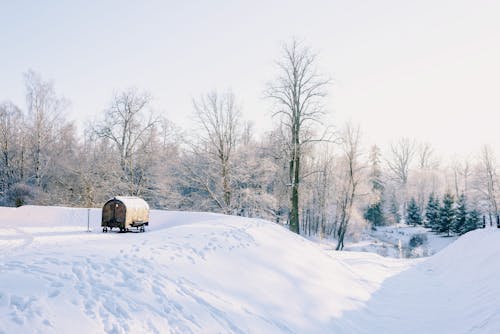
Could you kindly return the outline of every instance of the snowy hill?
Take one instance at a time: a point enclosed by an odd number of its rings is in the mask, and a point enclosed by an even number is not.
[[[489,229],[469,233],[434,256],[424,260],[396,260],[368,253],[326,251],[319,245],[304,239],[272,223],[258,220],[204,213],[152,211],[150,229],[145,233],[103,234],[99,228],[100,210],[94,208],[90,213],[91,233],[87,232],[87,209],[25,206],[17,209],[0,207],[0,333],[339,333],[500,333],[500,270],[497,264],[500,254],[500,231]]]

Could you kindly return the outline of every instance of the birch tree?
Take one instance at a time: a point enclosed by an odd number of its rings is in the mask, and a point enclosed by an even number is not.
[[[46,172],[50,170],[50,166],[54,163],[54,159],[50,154],[48,148],[54,141],[54,135],[57,131],[58,127],[64,123],[61,118],[61,114],[67,105],[67,101],[57,96],[52,82],[43,80],[39,74],[31,70],[24,74],[26,92],[27,114],[27,125],[29,129],[28,136],[34,182],[38,188],[42,187]]]

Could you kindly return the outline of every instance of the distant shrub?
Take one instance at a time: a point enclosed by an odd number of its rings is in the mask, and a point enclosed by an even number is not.
[[[30,204],[33,200],[35,196],[35,189],[29,185],[19,183],[11,187],[6,193],[2,201],[4,205],[8,206],[12,206],[19,207],[26,204]]]
[[[409,248],[412,249],[413,249],[426,244],[428,241],[427,235],[423,233],[419,233],[419,234],[413,234],[409,241]]]

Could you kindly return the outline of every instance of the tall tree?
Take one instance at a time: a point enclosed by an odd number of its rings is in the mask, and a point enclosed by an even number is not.
[[[409,138],[402,138],[391,146],[392,157],[388,161],[388,165],[394,176],[399,186],[399,190],[398,192],[402,206],[403,218],[406,214],[408,190],[409,169],[415,155],[416,149],[415,142],[410,140]]]
[[[370,150],[369,158],[370,168],[368,179],[370,190],[370,196],[368,205],[365,209],[364,216],[365,219],[372,223],[372,226],[380,226],[385,224],[385,218],[383,210],[383,198],[385,186],[382,176],[381,163],[381,154],[380,149],[377,145],[373,145]]]
[[[344,131],[343,140],[343,149],[342,170],[339,176],[341,180],[340,183],[340,188],[337,192],[337,200],[338,220],[337,236],[338,240],[336,250],[342,250],[344,246],[344,238],[348,228],[351,219],[354,202],[356,197],[361,174],[361,167],[359,159],[360,153],[360,138],[359,127],[354,129],[351,125],[347,125]]]
[[[405,186],[408,182],[409,168],[415,154],[416,149],[415,143],[408,138],[402,138],[395,143],[391,144],[391,148],[392,158],[388,161],[388,165],[390,169],[393,173],[400,185]]]
[[[27,125],[29,129],[29,144],[34,182],[37,187],[41,188],[46,174],[50,169],[56,159],[52,159],[49,147],[54,141],[57,130],[63,123],[61,118],[61,114],[67,105],[67,101],[57,96],[52,82],[43,80],[39,74],[31,70],[24,74],[26,92],[27,114]]]
[[[381,153],[380,149],[377,145],[373,145],[370,150],[369,158],[370,166],[370,171],[368,176],[372,194],[373,199],[371,200],[374,202],[380,202],[383,196],[383,192],[385,188],[382,172],[381,165]]]
[[[497,189],[498,185],[497,170],[495,161],[493,153],[491,147],[485,145],[482,149],[481,154],[481,162],[480,162],[482,174],[483,183],[486,189],[486,192],[488,204],[488,210],[490,222],[499,214],[497,200]]]
[[[138,155],[140,152],[139,147],[152,138],[151,133],[158,119],[150,107],[151,97],[148,93],[142,93],[135,89],[130,89],[121,92],[115,95],[109,108],[104,111],[104,119],[93,128],[94,133],[99,137],[109,140],[115,148],[122,172],[121,178],[124,182],[127,188],[127,192],[132,195],[139,195],[143,189],[144,183],[144,170],[140,163]]]
[[[0,104],[0,196],[6,192],[15,183],[20,181],[23,167],[19,163],[19,157],[23,149],[22,145],[23,139],[22,128],[24,121],[22,112],[17,106],[10,102],[5,102]]]
[[[431,145],[430,143],[420,143],[417,148],[417,152],[418,166],[419,169],[435,169],[439,164],[438,160],[434,159],[434,150]]]
[[[282,125],[287,128],[289,134],[287,143],[289,163],[290,207],[290,228],[294,233],[299,233],[299,199],[301,176],[301,160],[303,153],[303,145],[311,141],[309,129],[313,123],[320,121],[324,113],[322,101],[326,94],[326,88],[330,80],[319,75],[316,69],[316,55],[294,39],[292,42],[283,46],[282,55],[277,62],[279,73],[277,77],[269,86],[266,93],[267,97],[276,102],[276,110],[273,115],[278,118]]]
[[[204,171],[200,170],[196,171],[189,166],[191,179],[203,189],[224,213],[229,214],[233,208],[232,198],[233,192],[233,168],[236,152],[236,144],[241,134],[241,112],[236,104],[235,95],[231,92],[220,94],[213,92],[193,101],[195,118],[199,126],[196,142],[193,146],[193,154],[201,160],[206,160],[207,164]],[[216,168],[213,172],[211,167]]]

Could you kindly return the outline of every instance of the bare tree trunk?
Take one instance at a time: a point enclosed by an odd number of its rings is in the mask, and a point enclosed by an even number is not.
[[[495,165],[493,155],[490,148],[484,145],[482,152],[482,158],[483,170],[484,170],[487,188],[488,199],[490,203],[492,212],[494,216],[498,215],[498,209],[496,197],[497,196],[496,191],[497,178]],[[490,221],[492,220],[490,211]]]
[[[198,142],[193,145],[194,154],[200,157],[200,159],[211,159],[216,169],[211,171],[205,170],[204,173],[206,180],[202,181],[205,189],[213,200],[225,214],[232,214],[237,208],[232,202],[234,184],[233,177],[234,172],[232,170],[237,149],[236,144],[241,132],[240,126],[241,120],[241,114],[236,104],[234,93],[230,92],[220,95],[215,92],[210,93],[193,102],[196,118],[200,128],[200,132],[196,139]]]
[[[351,125],[348,124],[345,130],[343,143],[344,157],[344,162],[345,174],[341,175],[343,182],[339,195],[338,206],[340,213],[339,223],[337,233],[338,241],[336,250],[342,250],[344,246],[344,239],[351,217],[353,205],[357,190],[361,168],[359,164],[359,128],[354,129]]]
[[[302,146],[310,141],[301,130],[305,124],[319,121],[324,112],[320,102],[326,96],[325,87],[330,80],[321,78],[315,71],[315,55],[310,52],[308,48],[301,47],[297,41],[293,40],[290,44],[283,47],[283,55],[277,64],[280,72],[274,83],[270,84],[266,95],[279,105],[278,111],[273,114],[280,117],[280,121],[289,129],[290,133],[288,145],[290,159],[289,163],[290,183],[290,211],[289,215],[290,225],[290,230],[296,233],[300,233],[299,222],[299,199],[300,189]]]

